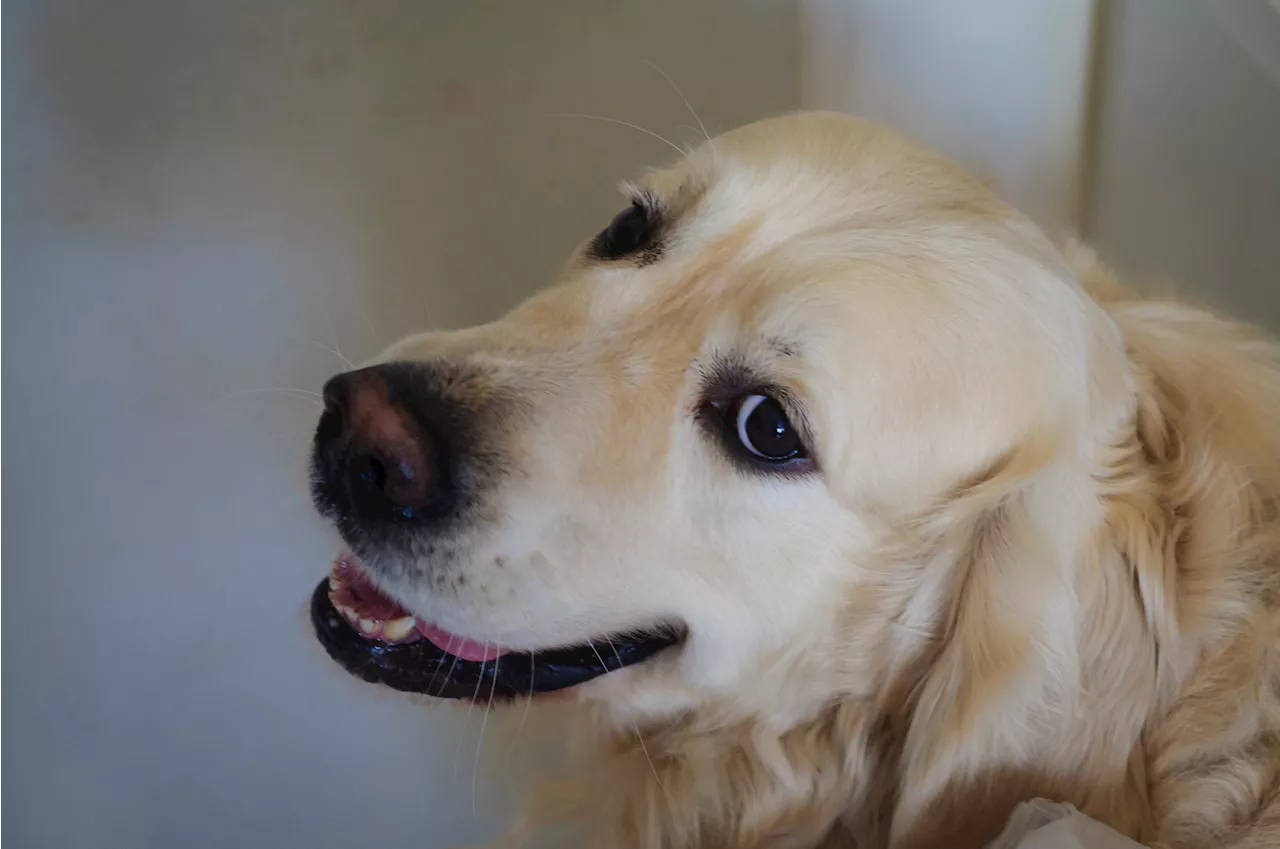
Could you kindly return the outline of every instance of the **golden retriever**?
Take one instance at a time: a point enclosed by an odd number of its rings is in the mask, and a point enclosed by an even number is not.
[[[314,449],[313,496],[350,549],[312,597],[312,623],[328,652],[354,674],[401,689],[486,702],[560,691],[586,715],[575,727],[581,772],[534,793],[534,817],[570,819],[583,847],[633,847],[979,847],[996,834],[1017,802],[1039,796],[1067,802],[1134,839],[1157,847],[1277,847],[1280,831],[1280,350],[1251,329],[1182,304],[1132,296],[1084,247],[1060,246],[957,167],[888,130],[846,115],[797,113],[724,134],[628,187],[629,206],[572,257],[558,283],[490,325],[405,338],[371,366],[330,380]]]

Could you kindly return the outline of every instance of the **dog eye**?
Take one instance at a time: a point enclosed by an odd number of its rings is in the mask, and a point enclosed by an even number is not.
[[[615,259],[623,257],[648,247],[652,242],[656,227],[655,217],[649,209],[639,203],[633,203],[630,207],[617,214],[608,226],[596,238],[592,252],[603,259]]]
[[[780,404],[773,398],[759,394],[751,394],[743,397],[738,403],[732,421],[736,437],[742,447],[756,457],[776,463],[794,459],[803,456],[803,447],[798,433],[787,417]]]

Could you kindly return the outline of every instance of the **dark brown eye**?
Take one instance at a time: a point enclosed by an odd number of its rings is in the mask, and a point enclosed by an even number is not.
[[[737,403],[735,413],[726,423],[733,427],[735,439],[752,455],[766,461],[777,463],[803,456],[803,447],[799,434],[789,420],[781,405],[773,398],[759,394],[751,394],[742,397]]]
[[[637,252],[651,246],[656,228],[656,219],[651,211],[639,203],[633,203],[630,207],[617,214],[608,226],[597,236],[593,246],[593,253],[604,259],[618,259]]]

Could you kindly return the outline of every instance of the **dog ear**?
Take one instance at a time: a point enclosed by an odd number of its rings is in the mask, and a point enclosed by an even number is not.
[[[1072,621],[1071,549],[1079,539],[1071,525],[1085,526],[1084,517],[1072,518],[1062,502],[1072,486],[1070,469],[1063,469],[1053,442],[1043,440],[1016,453],[961,490],[930,521],[945,527],[950,586],[945,589],[937,653],[915,692],[904,745],[892,845],[935,845],[928,841],[941,838],[941,845],[968,845],[956,828],[971,829],[978,846],[993,828],[997,833],[1009,811],[1004,800],[986,796],[986,788],[1012,788],[1025,793],[1026,782],[1015,776],[1035,762],[1051,722],[1057,694],[1077,675]],[[962,799],[964,810],[947,810],[951,801]],[[1051,498],[1057,509],[1040,509]],[[976,804],[984,797],[991,805]]]
[[[1071,451],[1057,452],[1050,443],[1014,458],[973,487],[960,492],[936,519],[949,528],[950,573],[934,656],[914,692],[903,746],[892,834],[894,846],[982,845],[997,834],[1014,805],[1034,796],[1077,799],[1086,812],[1133,831],[1142,824],[1129,822],[1146,787],[1142,761],[1133,757],[1155,683],[1158,656],[1145,608],[1142,583],[1120,549],[1109,543],[1115,506],[1107,496],[1099,501],[1096,474]],[[1104,668],[1080,661],[1085,656],[1108,658]]]

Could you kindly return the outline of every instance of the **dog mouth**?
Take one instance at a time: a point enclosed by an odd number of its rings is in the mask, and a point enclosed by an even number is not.
[[[680,629],[663,625],[647,631],[609,635],[583,644],[532,651],[516,651],[451,634],[419,619],[377,589],[351,556],[342,556],[335,563],[328,577],[318,584],[311,598],[310,613],[315,634],[330,657],[353,676],[403,692],[419,693],[447,699],[500,700],[555,691],[581,684],[614,670],[637,664],[682,641]]]

